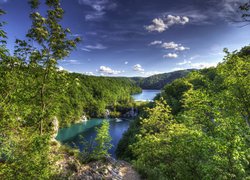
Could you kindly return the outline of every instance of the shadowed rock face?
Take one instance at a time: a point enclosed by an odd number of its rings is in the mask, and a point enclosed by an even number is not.
[[[52,138],[55,139],[58,133],[59,129],[59,122],[57,118],[58,117],[54,117],[51,124],[52,126]]]

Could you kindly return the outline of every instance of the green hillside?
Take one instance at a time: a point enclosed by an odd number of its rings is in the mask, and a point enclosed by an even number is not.
[[[182,70],[166,73],[154,75],[146,78],[138,77],[134,77],[130,79],[133,79],[136,83],[136,84],[142,88],[143,89],[162,89],[165,85],[170,83],[176,79],[184,77],[190,72],[195,71],[195,69],[188,69],[186,70]]]

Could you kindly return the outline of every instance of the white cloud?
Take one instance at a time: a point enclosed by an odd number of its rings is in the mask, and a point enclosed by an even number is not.
[[[58,65],[57,67],[57,71],[62,71],[70,73],[72,73],[72,71],[70,71],[61,66]]]
[[[172,49],[176,51],[183,51],[188,50],[191,48],[185,47],[181,44],[178,44],[172,41],[173,42],[166,42],[158,41],[154,41],[149,44],[150,46],[153,45],[161,45],[162,48],[167,49]]]
[[[169,53],[165,55],[164,54],[163,58],[178,58],[178,54],[174,53]]]
[[[105,10],[111,10],[116,8],[117,6],[118,5],[111,0],[78,0],[79,4],[84,5],[90,6],[92,9],[96,11],[101,12]]]
[[[170,27],[177,24],[184,25],[188,23],[189,22],[189,18],[185,16],[178,16],[168,15],[162,18],[156,18],[152,20],[152,24],[145,27],[145,29],[149,31],[149,32],[156,31],[160,33],[166,30]]]
[[[184,60],[183,62],[178,63],[176,64],[180,66],[184,65],[191,64],[191,61]]]
[[[103,74],[114,75],[120,74],[125,71],[114,70],[109,67],[105,66],[100,66],[99,71],[98,69],[99,73]]]
[[[105,12],[96,12],[89,14],[85,15],[85,20],[87,21],[91,21],[96,20],[102,18],[105,14]]]
[[[156,18],[152,20],[152,23],[154,24],[145,27],[147,31],[148,30],[150,32],[154,31],[161,32],[166,31],[164,30],[168,29],[168,26],[164,23],[163,19],[160,18]]]
[[[174,49],[178,47],[179,45],[174,42],[166,42],[162,44],[162,47],[166,49]]]
[[[133,70],[139,72],[144,72],[144,70],[140,64],[137,64],[133,66]]]
[[[90,21],[94,20],[98,20],[102,18],[106,13],[106,11],[115,9],[117,6],[117,4],[111,0],[78,0],[78,1],[80,5],[84,5],[88,6],[92,8],[92,11],[85,16],[85,20]]]
[[[180,24],[184,25],[189,22],[189,18],[185,16],[182,17],[180,16],[167,15],[166,20],[168,27],[169,27],[175,24]]]
[[[150,76],[158,74],[161,74],[165,72],[157,71],[149,71],[147,72],[143,72],[141,73],[145,75],[143,76]]]
[[[128,63],[128,61],[125,61],[124,64],[127,65]]]
[[[189,50],[190,48],[182,46],[181,44],[178,44],[174,42],[166,42],[162,44],[162,47],[166,49],[173,49],[177,51],[180,51]]]
[[[92,76],[96,75],[92,72],[84,72],[83,74]]]
[[[80,49],[87,52],[91,52],[92,51],[86,48],[82,48]]]
[[[174,49],[177,51],[183,51],[191,49],[190,48],[182,46],[178,46],[178,47]]]
[[[62,66],[58,66],[58,70],[60,71],[64,71],[65,70]]]
[[[155,45],[162,44],[162,41],[156,41],[158,40],[152,42],[148,45],[152,46],[150,45]]]
[[[184,66],[190,68],[200,69],[212,67],[216,67],[218,63],[219,62],[195,62],[195,63],[191,61],[191,57],[190,59],[189,57],[190,60],[185,60],[182,62],[175,64],[179,66]]]
[[[98,43],[99,44],[94,45],[90,45],[84,46],[86,47],[81,49],[85,51],[90,51],[90,49],[93,50],[102,50],[107,49],[107,47],[103,45]]]

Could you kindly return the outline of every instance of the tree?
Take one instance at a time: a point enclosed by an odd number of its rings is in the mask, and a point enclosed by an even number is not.
[[[228,107],[228,112],[229,114],[230,110],[234,111],[237,110],[237,114],[238,112],[246,122],[246,123],[250,128],[250,73],[249,75],[250,69],[250,59],[249,55],[241,52],[245,52],[246,48],[243,48],[240,52],[228,53],[227,51],[227,55],[224,60],[224,61],[220,66],[219,64],[218,69],[219,75],[223,77],[223,84],[227,87],[225,91],[226,91],[224,98],[228,98],[226,102]],[[232,115],[235,112],[231,112]]]
[[[46,0],[45,4],[46,4],[48,8],[46,17],[43,17],[40,13],[35,11],[39,7],[40,3],[39,0],[30,0],[29,2],[33,11],[30,16],[32,23],[31,29],[28,31],[27,38],[31,41],[35,42],[40,46],[36,48],[36,50],[32,51],[29,57],[31,65],[40,65],[42,69],[43,69],[40,82],[39,93],[40,100],[39,101],[41,110],[39,124],[40,122],[40,132],[42,135],[43,131],[44,121],[48,118],[50,118],[50,114],[48,108],[48,98],[51,102],[52,95],[48,94],[47,85],[50,79],[57,73],[56,69],[57,61],[60,60],[69,55],[69,54],[80,40],[80,38],[78,37],[74,39],[69,39],[67,35],[70,33],[69,28],[65,29],[58,23],[62,20],[64,12],[60,5],[60,0]]]
[[[95,139],[94,141],[96,145],[94,148],[93,153],[92,155],[93,159],[98,159],[96,160],[103,159],[110,154],[107,153],[109,152],[108,151],[112,146],[110,142],[111,142],[111,137],[109,133],[109,123],[106,119],[102,124],[101,127],[97,128],[96,129],[97,134]]]
[[[250,7],[250,2],[246,3],[245,3],[241,5],[240,5],[239,9],[240,9],[242,14],[241,15],[242,18],[244,22],[250,22],[250,11],[249,13]]]
[[[11,56],[6,48],[6,33],[1,29],[4,23],[0,23],[0,93],[0,117],[1,121],[0,126],[0,179],[49,179],[54,173],[54,165],[55,155],[51,151],[51,141],[50,132],[48,121],[44,126],[44,121],[49,119],[51,115],[55,113],[54,109],[58,106],[57,102],[52,101],[60,97],[59,95],[53,96],[50,95],[60,94],[60,87],[56,82],[60,80],[61,73],[57,72],[56,67],[57,61],[67,56],[79,40],[79,38],[72,40],[68,39],[67,34],[71,31],[62,28],[59,24],[59,20],[63,18],[63,11],[60,7],[59,1],[53,1],[47,0],[46,4],[48,8],[46,18],[42,17],[38,12],[31,12],[32,26],[27,35],[28,42],[19,40],[16,41],[17,45],[15,48],[14,56]],[[40,3],[36,0],[31,0],[30,3],[33,9],[36,9]],[[36,43],[36,48],[29,44]],[[1,9],[0,15],[5,14]],[[55,107],[53,108],[49,110],[50,107]],[[39,126],[40,131],[37,130]]]

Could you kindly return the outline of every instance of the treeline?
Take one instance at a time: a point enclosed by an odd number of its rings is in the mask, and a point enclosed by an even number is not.
[[[178,79],[165,86],[162,92],[156,99],[156,101],[152,107],[147,107],[138,119],[133,124],[120,142],[117,150],[117,154],[120,158],[130,160],[134,165],[143,175],[149,179],[248,179],[250,175],[250,112],[250,47],[248,46],[239,51],[231,53],[225,50],[226,54],[224,61],[215,68],[211,68],[192,72],[187,77]]]
[[[63,125],[71,123],[78,119],[79,121],[79,117],[85,114],[88,117],[105,117],[107,108],[110,112],[110,115],[113,117],[121,115],[118,109],[128,109],[133,107],[134,105],[131,94],[140,92],[141,90],[134,82],[126,78],[102,77],[88,76],[75,73],[67,74],[67,81],[63,83],[69,88],[63,95],[60,110],[59,116]]]
[[[190,72],[195,71],[195,69],[188,69],[186,70],[182,70],[166,73],[154,75],[146,78],[140,77],[132,77],[131,79],[135,81],[137,85],[143,89],[156,89],[158,90],[163,88],[166,84],[170,83],[176,79],[184,77]]]

